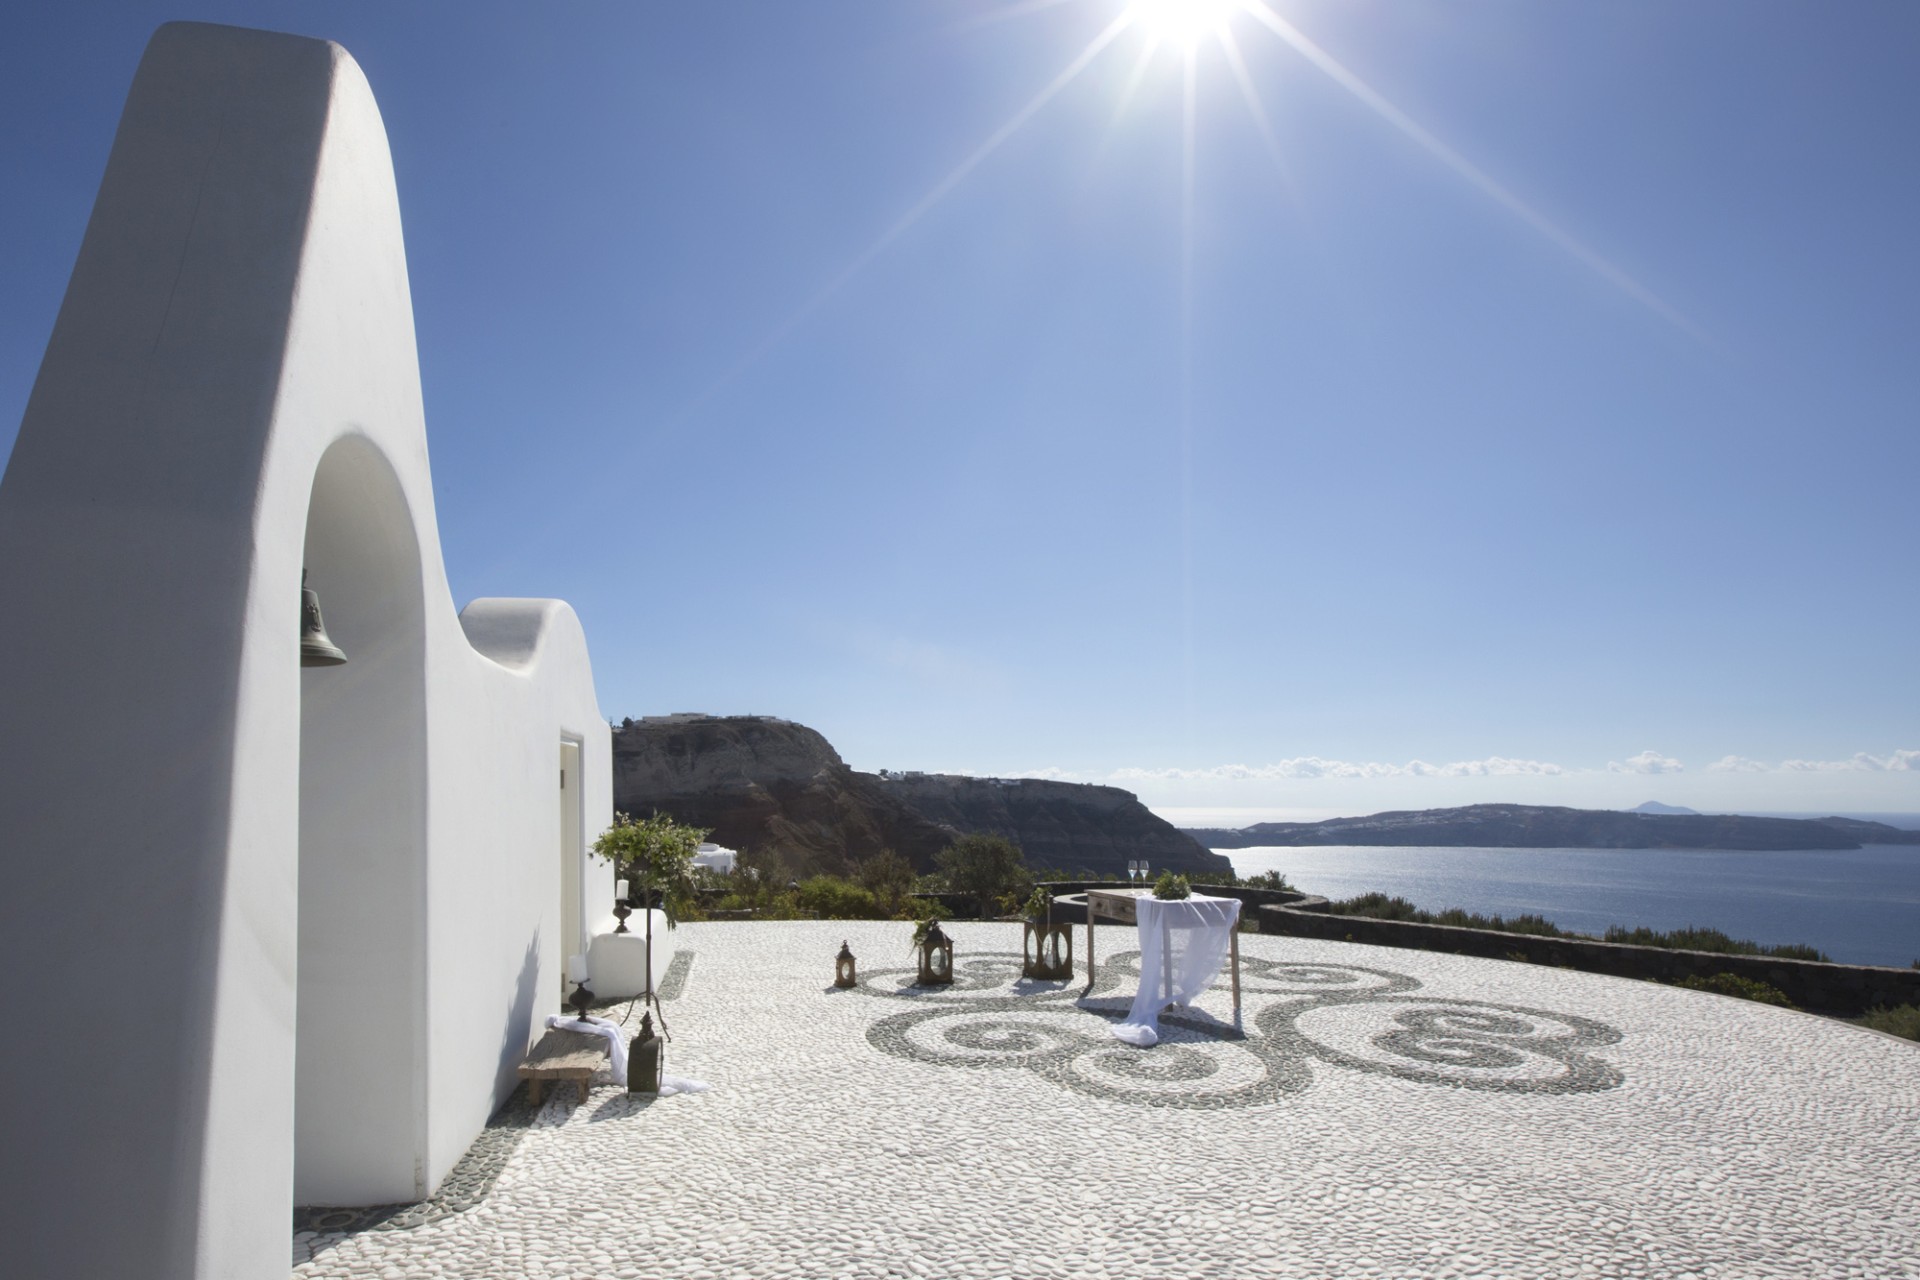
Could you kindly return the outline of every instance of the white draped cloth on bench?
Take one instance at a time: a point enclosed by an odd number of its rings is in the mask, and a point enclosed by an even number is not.
[[[1196,894],[1186,899],[1163,900],[1144,895],[1137,900],[1137,926],[1141,952],[1140,986],[1126,1020],[1113,1028],[1114,1036],[1142,1048],[1157,1043],[1159,1014],[1169,1005],[1185,1008],[1212,984],[1230,950],[1241,907],[1239,899],[1209,897]]]
[[[624,1086],[628,1083],[627,1064],[627,1047],[619,1025],[607,1019],[591,1016],[572,1018],[557,1015],[547,1017],[546,1026],[550,1029],[560,1029],[601,1037],[608,1042],[611,1074],[614,1084]]]

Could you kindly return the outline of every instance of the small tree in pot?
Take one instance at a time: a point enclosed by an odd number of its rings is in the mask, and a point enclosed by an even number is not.
[[[614,823],[595,840],[592,852],[615,863],[617,875],[628,880],[630,894],[638,894],[647,919],[646,987],[648,1000],[653,998],[652,948],[652,906],[658,894],[669,929],[677,927],[676,915],[692,898],[695,882],[691,862],[708,831],[679,823],[657,812],[646,819],[637,820],[624,813],[616,813]]]

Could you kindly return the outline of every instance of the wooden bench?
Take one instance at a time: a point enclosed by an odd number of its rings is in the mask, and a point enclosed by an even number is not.
[[[610,1045],[602,1036],[555,1028],[547,1031],[518,1069],[519,1077],[529,1081],[530,1103],[540,1105],[543,1084],[550,1080],[571,1080],[577,1082],[580,1102],[587,1102],[591,1077],[608,1058]]]

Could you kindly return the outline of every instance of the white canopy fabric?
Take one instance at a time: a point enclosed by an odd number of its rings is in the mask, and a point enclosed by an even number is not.
[[[1230,949],[1241,908],[1239,899],[1194,895],[1186,899],[1164,900],[1142,895],[1137,901],[1137,927],[1141,950],[1141,983],[1125,1022],[1112,1028],[1115,1037],[1143,1048],[1158,1043],[1158,1017],[1168,1004],[1185,1008],[1212,983]]]

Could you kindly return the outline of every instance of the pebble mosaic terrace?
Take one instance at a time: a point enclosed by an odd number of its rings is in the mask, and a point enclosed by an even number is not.
[[[1163,1019],[1160,1045],[1135,1050],[1110,1036],[1139,981],[1132,930],[1100,927],[1100,984],[1022,981],[1019,925],[956,923],[954,987],[915,988],[906,923],[691,923],[668,935],[668,1072],[710,1082],[711,1093],[652,1099],[601,1082],[584,1106],[564,1087],[537,1111],[516,1093],[432,1201],[384,1210],[296,1210],[293,1256],[296,1277],[945,1278],[1325,1277],[1329,1280],[1530,1277],[1920,1279],[1920,1046],[1803,1014],[1668,987],[1516,963],[1243,934],[1243,1017],[1236,1028],[1224,976],[1188,1014]],[[832,988],[833,959],[844,937],[861,963],[858,989]]]

